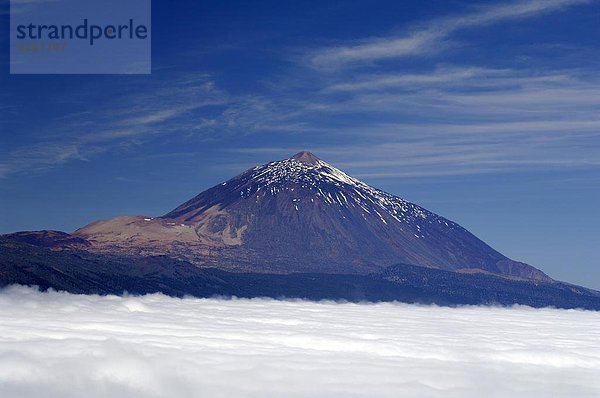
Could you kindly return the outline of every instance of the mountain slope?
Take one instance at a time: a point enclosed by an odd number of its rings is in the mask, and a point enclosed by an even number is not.
[[[291,158],[258,166],[204,192],[184,203],[162,217],[123,217],[91,224],[72,234],[91,244],[84,250],[131,255],[165,255],[189,261],[199,266],[241,271],[279,273],[310,272],[348,274],[367,274],[381,271],[394,264],[401,263],[451,271],[488,273],[508,277],[552,281],[547,275],[533,267],[507,258],[457,224],[403,199],[374,188],[344,173],[308,152],[301,152]]]
[[[526,280],[515,280],[493,275],[467,274],[399,264],[386,268],[381,273],[365,275],[302,273],[282,274],[229,272],[212,268],[202,269],[189,263],[163,256],[151,257],[132,257],[97,254],[75,250],[52,250],[53,245],[41,246],[23,242],[19,236],[0,237],[0,288],[11,284],[36,285],[43,289],[51,288],[81,294],[141,294],[159,292],[174,296],[192,295],[197,297],[226,296],[248,297],[299,298],[316,300],[385,301],[446,305],[473,304],[511,305],[516,303],[535,307],[581,308],[600,311],[600,292],[559,282],[545,282]]]

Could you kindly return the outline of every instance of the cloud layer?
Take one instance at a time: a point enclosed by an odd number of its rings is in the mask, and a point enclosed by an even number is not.
[[[444,47],[443,41],[456,32],[465,29],[489,25],[504,21],[538,16],[550,12],[573,6],[590,3],[590,0],[527,0],[515,2],[496,4],[486,8],[481,8],[467,13],[434,20],[425,23],[419,28],[405,35],[366,39],[360,42],[344,46],[338,46],[320,49],[309,57],[309,64],[318,68],[333,68],[385,59],[419,55],[435,52]]]
[[[599,313],[518,307],[509,309],[479,307],[445,308],[392,304],[348,304],[261,300],[177,299],[158,295],[138,297],[116,297],[80,296],[54,292],[42,293],[24,287],[13,287],[0,292],[0,396],[5,397],[259,397],[482,397],[591,397],[600,395],[600,345]]]

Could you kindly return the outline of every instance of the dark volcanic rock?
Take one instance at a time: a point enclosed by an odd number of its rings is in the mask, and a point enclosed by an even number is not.
[[[550,280],[544,273],[526,264],[511,260],[496,251],[459,225],[406,200],[379,190],[351,177],[308,152],[301,152],[293,157],[254,168],[226,182],[209,189],[165,215],[162,219],[193,226],[200,237],[224,244],[213,251],[216,257],[207,259],[207,264],[263,272],[315,272],[364,274],[378,271],[396,263],[405,263],[453,271],[478,271],[521,278]]]
[[[186,262],[161,256],[153,257],[130,257],[110,255],[101,255],[92,253],[70,250],[57,251],[13,240],[3,236],[0,240],[0,287],[12,284],[35,285],[43,289],[51,288],[73,293],[92,294],[121,294],[125,293],[142,294],[160,292],[175,296],[191,295],[200,296],[209,296],[217,294],[236,295],[237,291],[225,282]]]
[[[193,295],[198,297],[225,296],[249,297],[296,298],[316,300],[379,301],[399,301],[413,303],[447,305],[474,304],[506,305],[521,304],[537,307],[581,308],[600,311],[600,292],[558,282],[546,282],[526,280],[517,281],[493,275],[465,274],[422,267],[400,264],[386,268],[380,273],[365,275],[302,273],[282,274],[229,272],[218,269],[201,269],[187,262],[162,256],[152,257],[136,257],[114,256],[67,250],[57,251],[0,237],[0,287],[12,284],[36,285],[43,289],[51,288],[81,294],[141,294],[158,292],[175,296]]]
[[[62,248],[69,247],[73,248],[77,247],[84,248],[90,246],[90,243],[84,238],[74,236],[64,232],[48,230],[43,230],[41,231],[24,231],[5,235],[3,236],[13,241],[31,244],[37,246],[53,248]]]

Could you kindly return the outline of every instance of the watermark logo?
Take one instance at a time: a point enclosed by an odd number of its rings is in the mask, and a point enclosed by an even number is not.
[[[10,49],[11,53],[10,74],[149,74],[151,70],[151,0],[11,0]]]

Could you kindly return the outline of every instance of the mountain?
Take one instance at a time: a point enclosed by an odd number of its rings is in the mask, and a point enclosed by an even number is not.
[[[164,254],[189,261],[200,266],[210,266],[230,270],[279,273],[310,272],[364,274],[380,271],[393,264],[401,263],[460,272],[481,272],[519,278],[550,280],[547,275],[533,267],[507,258],[457,224],[408,201],[372,187],[350,176],[308,152],[301,152],[290,158],[258,166],[203,192],[160,218],[124,217],[94,223],[77,230],[73,235],[91,243],[93,251],[133,255]]]
[[[374,188],[350,176],[308,152],[301,152],[290,158],[255,167],[194,197],[161,217],[127,216],[92,223],[70,234],[58,231],[26,231],[0,236],[0,286],[17,283],[82,293],[108,294],[161,292],[172,295],[260,297],[361,300],[390,300],[447,305],[464,304],[524,304],[536,307],[549,306],[600,310],[600,292],[557,281],[532,266],[507,258],[459,225],[406,200]]]
[[[410,265],[398,264],[386,268],[383,272],[366,275],[348,274],[300,273],[281,274],[225,271],[221,269],[203,268],[165,256],[127,256],[100,254],[72,249],[56,250],[55,244],[40,246],[22,241],[23,235],[0,236],[0,287],[12,284],[35,285],[43,289],[49,288],[81,294],[142,294],[158,292],[174,296],[192,295],[199,297],[219,296],[293,298],[359,301],[399,301],[413,303],[447,305],[473,304],[504,305],[522,304],[536,307],[581,308],[600,311],[600,292],[556,281],[547,282],[511,279],[490,274],[468,274]],[[31,240],[31,233],[26,240]]]

